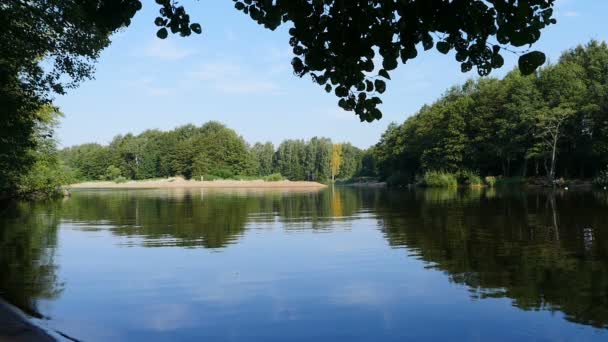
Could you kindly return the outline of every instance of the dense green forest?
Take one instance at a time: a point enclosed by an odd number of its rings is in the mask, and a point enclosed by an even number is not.
[[[335,144],[329,139],[315,137],[307,141],[301,140],[285,140],[276,149],[271,142],[257,143],[251,146],[233,130],[217,122],[209,122],[199,127],[192,125],[185,125],[170,131],[148,130],[138,135],[129,134],[116,136],[109,145],[85,144],[64,149],[59,152],[60,159],[71,169],[73,178],[80,180],[136,180],[165,177],[182,176],[188,179],[204,180],[245,178],[244,177],[278,180],[284,177],[290,180],[304,180],[325,182],[331,179],[349,179],[355,176],[360,176],[371,167],[363,168],[365,152],[349,143]]]
[[[380,178],[396,183],[412,183],[421,175],[435,171],[458,174],[464,171],[482,176],[526,177],[541,176],[552,180],[558,178],[589,178],[597,176],[605,169],[608,162],[608,47],[605,42],[592,41],[585,46],[579,46],[562,54],[557,63],[548,65],[532,75],[524,76],[516,69],[502,79],[481,78],[450,89],[438,100],[430,105],[426,105],[402,124],[391,124],[373,149]]]
[[[321,181],[342,180],[362,176],[379,178],[393,184],[431,183],[434,178],[437,184],[480,183],[484,180],[533,177],[544,177],[550,182],[558,178],[594,179],[603,185],[608,185],[608,48],[604,42],[592,41],[586,45],[565,51],[556,63],[548,65],[531,75],[525,76],[515,69],[502,78],[480,78],[452,88],[433,104],[424,106],[401,124],[391,124],[376,145],[365,151],[348,143],[336,144],[329,139],[316,137],[309,140],[286,140],[276,147],[269,142],[250,145],[233,130],[217,122],[209,122],[201,126],[187,125],[169,131],[149,130],[137,135],[129,134],[116,136],[107,146],[92,143],[57,150],[53,135],[53,128],[60,114],[56,108],[46,106],[36,112],[37,120],[29,149],[22,157],[28,159],[29,170],[6,168],[3,188],[11,186],[24,195],[31,193],[46,195],[58,193],[59,185],[82,180],[110,180],[119,181],[182,176],[188,179],[279,179]]]

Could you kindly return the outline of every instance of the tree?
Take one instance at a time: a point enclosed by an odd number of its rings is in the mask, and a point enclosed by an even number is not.
[[[340,144],[334,144],[333,147],[332,151],[331,164],[331,177],[332,183],[335,179],[335,176],[339,174],[340,169],[342,162],[342,145]]]
[[[357,1],[330,0],[326,1],[284,1],[248,0],[235,2],[235,7],[272,31],[282,23],[291,22],[290,43],[295,56],[291,62],[296,76],[310,75],[313,81],[339,97],[338,105],[346,110],[355,112],[362,121],[374,121],[382,116],[379,105],[391,73],[398,65],[416,57],[421,46],[425,51],[434,48],[446,55],[453,49],[464,73],[476,67],[479,75],[488,75],[491,70],[502,66],[504,47],[516,48],[530,45],[538,40],[544,27],[556,22],[553,16],[554,0],[530,0],[517,2],[506,0],[486,1],[482,0],[460,1],[439,0],[381,1],[377,0]],[[51,103],[54,94],[62,94],[93,76],[94,66],[102,50],[109,45],[111,34],[131,24],[131,20],[142,7],[142,0],[50,0],[40,1],[6,0],[0,6],[0,19],[4,26],[0,34],[0,102],[3,114],[0,118],[0,171],[2,192],[14,190],[15,176],[34,162],[25,153],[34,143],[34,127],[38,119],[34,113],[44,105]],[[160,15],[153,20],[159,28],[156,35],[163,40],[169,33],[187,36],[203,32],[200,24],[191,22],[185,9],[172,0],[157,0]],[[519,65],[522,72],[531,73],[545,61],[544,53],[533,51],[520,55]],[[164,160],[160,161],[168,174],[174,172]],[[373,61],[381,59],[381,67]],[[15,173],[6,171],[9,165]],[[180,170],[188,175],[191,170]]]
[[[252,148],[252,152],[255,157],[257,161],[258,169],[258,176],[265,176],[269,175],[273,173],[273,159],[275,150],[273,145],[270,141],[263,144],[261,143],[256,143]]]
[[[349,143],[341,143],[342,153],[342,160],[340,164],[340,168],[337,177],[341,179],[349,179],[357,175],[357,173],[361,172],[362,164],[363,152],[358,148]]]
[[[376,159],[379,177],[399,183],[412,182],[419,175],[429,171],[443,170],[452,172],[473,171],[482,175],[540,175],[540,165],[544,164],[547,178],[552,181],[557,175],[568,177],[576,174],[580,177],[597,174],[608,161],[608,123],[605,114],[608,109],[605,93],[601,96],[600,91],[608,88],[608,78],[603,72],[608,72],[608,45],[593,42],[565,52],[557,64],[546,67],[532,75],[524,76],[516,69],[502,79],[491,79],[487,78],[471,81],[449,90],[433,104],[424,107],[400,125],[390,125],[372,151]]]
[[[557,65],[546,68],[541,72],[539,80],[539,86],[542,92],[546,102],[546,106],[539,111],[537,118],[536,135],[542,147],[539,150],[548,152],[550,161],[550,165],[547,171],[548,181],[553,181],[555,174],[555,166],[557,158],[558,147],[558,143],[563,134],[565,124],[573,117],[583,100],[586,89],[583,79],[584,73],[581,67],[572,63],[565,62]]]

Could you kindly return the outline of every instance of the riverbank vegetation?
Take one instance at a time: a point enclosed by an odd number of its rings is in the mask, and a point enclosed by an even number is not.
[[[390,124],[378,143],[368,150],[362,150],[348,143],[337,144],[326,138],[315,137],[309,140],[289,139],[276,146],[269,142],[250,145],[235,131],[217,122],[209,122],[201,126],[185,125],[170,131],[148,130],[138,135],[130,134],[116,136],[107,146],[94,143],[79,145],[57,151],[52,129],[60,112],[49,104],[38,108],[34,118],[26,128],[32,132],[24,141],[10,140],[12,132],[2,141],[3,149],[8,149],[8,143],[20,148],[12,154],[2,153],[1,193],[26,197],[51,196],[61,193],[61,185],[76,181],[110,180],[119,183],[128,181],[181,176],[187,179],[202,180],[226,179],[301,180],[323,182],[376,178],[391,185],[416,184],[429,187],[478,186],[497,186],[527,183],[527,178],[546,179],[545,184],[568,184],[560,179],[586,179],[598,186],[608,186],[606,170],[608,163],[608,76],[608,48],[606,43],[593,41],[585,45],[566,51],[555,64],[551,64],[526,77],[515,69],[502,79],[482,78],[449,89],[437,102],[424,106],[401,124]]]
[[[268,181],[277,181],[282,180],[327,182],[332,179],[346,179],[361,175],[367,168],[363,168],[365,152],[349,143],[335,144],[329,139],[315,137],[307,141],[301,140],[285,140],[276,149],[271,142],[257,143],[251,146],[233,130],[217,122],[209,122],[199,127],[192,125],[182,126],[170,131],[149,130],[137,135],[129,134],[116,136],[109,145],[85,144],[63,149],[59,153],[60,158],[73,172],[75,178],[82,181],[101,180],[112,180],[117,181],[162,178],[181,176],[187,179],[202,180],[233,179],[245,180],[260,179]]]
[[[494,183],[507,182],[525,177],[546,177],[549,183],[559,178],[589,179],[600,175],[608,163],[608,45],[592,41],[586,45],[566,51],[555,64],[548,65],[532,75],[524,76],[517,70],[510,72],[503,79],[481,78],[450,89],[438,100],[430,105],[426,105],[402,124],[391,124],[373,149],[379,176],[394,184],[410,184],[418,181],[428,185],[454,186],[454,178],[459,183],[467,182],[466,177],[457,177],[464,172],[476,175],[471,180],[477,184],[485,177],[502,176],[494,179]]]

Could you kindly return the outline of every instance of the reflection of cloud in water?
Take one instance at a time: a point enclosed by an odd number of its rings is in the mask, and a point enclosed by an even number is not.
[[[194,322],[191,318],[193,314],[187,305],[181,304],[158,304],[160,305],[150,306],[143,308],[143,314],[140,316],[142,320],[141,324],[147,328],[159,332],[170,331],[185,327],[192,324]]]
[[[390,301],[392,296],[386,291],[382,289],[376,284],[369,282],[361,282],[357,283],[348,284],[336,290],[330,297],[333,302],[337,304],[347,305],[364,306],[378,307],[386,305]]]

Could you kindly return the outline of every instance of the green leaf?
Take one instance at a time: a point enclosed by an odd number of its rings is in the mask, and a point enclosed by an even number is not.
[[[446,54],[448,53],[450,49],[450,45],[446,42],[442,41],[438,42],[437,41],[436,47],[438,51],[444,54]]]
[[[168,34],[167,29],[163,27],[164,28],[159,29],[156,34],[158,38],[163,39],[167,38]]]
[[[194,23],[190,25],[190,29],[194,32],[198,34],[201,34],[202,30],[201,25],[197,23]]]
[[[385,78],[390,80],[391,79],[389,74],[385,69],[381,69],[379,72],[379,76],[381,76]]]
[[[383,68],[387,70],[393,70],[397,68],[398,64],[397,59],[395,58],[387,58],[385,57],[383,61]]]
[[[335,91],[336,96],[341,97],[346,97],[348,94],[348,89],[344,86],[340,86],[336,88]]]
[[[499,54],[497,54],[492,57],[492,67],[495,68],[499,68],[503,66],[504,64],[504,58]]]
[[[378,79],[374,81],[374,85],[376,89],[377,92],[381,94],[385,92],[386,88],[386,83],[382,80],[380,80]]]
[[[540,66],[545,63],[546,59],[545,54],[539,51],[533,51],[528,53],[521,56],[518,61],[518,65],[521,73],[524,75],[530,75]]]

